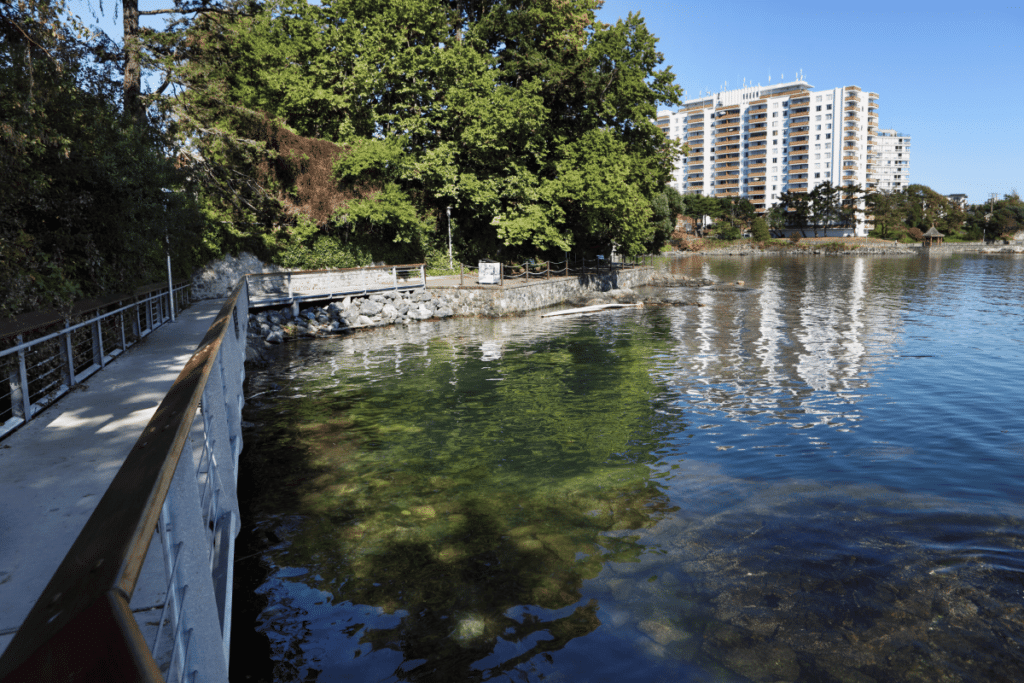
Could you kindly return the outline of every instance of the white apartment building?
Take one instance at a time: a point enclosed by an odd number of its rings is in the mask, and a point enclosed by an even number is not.
[[[868,161],[868,169],[867,188],[872,189],[895,191],[905,189],[909,184],[910,148],[911,138],[891,129],[879,129],[874,138]]]
[[[753,86],[715,93],[686,101],[679,111],[659,111],[657,124],[669,135],[690,145],[690,155],[678,161],[671,184],[682,193],[720,197],[738,196],[748,198],[761,213],[773,207],[783,192],[810,192],[815,186],[828,180],[835,186],[856,185],[869,190],[875,179],[867,174],[878,123],[878,95],[850,86],[817,91],[802,79],[765,87]],[[869,227],[861,222],[853,234],[866,235]]]

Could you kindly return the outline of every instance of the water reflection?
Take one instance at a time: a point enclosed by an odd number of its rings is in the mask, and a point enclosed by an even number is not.
[[[281,348],[277,366],[257,378],[253,394],[280,385],[276,395],[247,405],[249,462],[261,479],[254,512],[267,579],[261,589],[268,605],[257,627],[272,640],[279,680],[835,680],[999,679],[1024,680],[1024,657],[1006,643],[1023,642],[1024,513],[1019,500],[1024,435],[1011,368],[1024,360],[1021,301],[1020,264],[940,259],[940,263],[848,257],[829,259],[684,259],[672,265],[682,273],[748,285],[671,291],[682,306],[623,311],[583,319],[446,320]]]

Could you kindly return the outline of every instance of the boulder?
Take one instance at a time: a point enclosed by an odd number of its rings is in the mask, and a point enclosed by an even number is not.
[[[375,301],[371,299],[367,299],[362,302],[359,308],[360,313],[365,316],[373,316],[379,314],[383,308],[383,305],[379,302]]]
[[[270,332],[270,334],[266,338],[266,342],[273,344],[278,344],[283,342],[284,338],[283,331],[279,328],[277,328]]]
[[[393,320],[398,317],[399,313],[397,309],[390,303],[388,303],[383,306],[381,314],[384,318],[389,320]]]

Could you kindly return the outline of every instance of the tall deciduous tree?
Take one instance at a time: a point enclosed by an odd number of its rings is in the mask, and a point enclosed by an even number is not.
[[[655,234],[651,200],[661,192],[682,145],[667,138],[652,122],[659,102],[678,102],[680,92],[655,49],[656,41],[636,14],[611,26],[596,21],[594,0],[469,2],[445,3],[438,0],[337,0],[314,5],[298,0],[268,3],[252,18],[207,17],[192,30],[184,53],[197,63],[180,68],[186,88],[179,102],[198,128],[232,131],[237,111],[264,112],[302,136],[329,140],[347,150],[336,166],[339,192],[351,191],[368,180],[386,190],[365,198],[379,209],[363,213],[342,206],[320,230],[362,232],[368,216],[416,216],[395,239],[417,241],[414,233],[445,225],[450,206],[457,247],[471,255],[575,249],[605,251],[615,242],[627,254],[647,249]],[[204,64],[201,52],[217,41],[228,43],[218,62]],[[214,91],[207,75],[219,70]]]

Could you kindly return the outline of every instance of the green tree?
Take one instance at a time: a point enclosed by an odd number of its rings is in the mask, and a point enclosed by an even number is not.
[[[75,298],[128,290],[139,283],[163,278],[168,239],[177,274],[190,272],[200,220],[189,197],[193,188],[168,154],[160,131],[123,115],[117,108],[118,78],[104,58],[108,45],[89,34],[59,3],[39,2],[0,6],[0,200],[0,289],[6,293],[0,302],[0,316],[41,308],[67,308]]]
[[[779,195],[779,205],[783,207],[786,212],[786,227],[799,230],[802,237],[807,237],[806,230],[809,225],[811,212],[810,198],[806,193],[800,192],[784,192]]]
[[[903,195],[900,191],[882,190],[876,190],[866,196],[867,219],[874,227],[869,235],[883,239],[900,239],[905,233],[905,227],[902,207]]]
[[[763,242],[769,240],[771,236],[767,221],[762,217],[759,216],[752,221],[751,234],[752,239],[758,242]]]
[[[677,219],[684,211],[683,196],[670,185],[666,185],[660,193],[654,196],[651,202],[652,214],[652,221],[654,225],[654,234],[651,243],[648,248],[652,253],[657,252],[668,241],[675,229]]]
[[[830,181],[826,182],[816,186],[809,194],[809,222],[816,238],[820,228],[826,235],[828,227],[837,225],[840,221],[840,188],[833,186]]]
[[[595,21],[593,1],[446,5],[436,0],[390,0],[370,5],[356,0],[340,0],[313,5],[298,1],[268,3],[253,17],[208,16],[196,21],[178,59],[185,90],[176,110],[190,117],[192,130],[217,130],[241,139],[237,112],[265,112],[301,137],[330,140],[357,158],[339,162],[338,191],[358,193],[367,180],[357,169],[386,170],[392,190],[365,198],[369,201],[390,202],[380,213],[406,216],[411,206],[418,218],[407,226],[445,227],[448,206],[457,230],[456,243],[462,250],[479,254],[575,249],[605,251],[615,242],[626,254],[645,250],[656,234],[650,204],[669,178],[675,157],[685,149],[662,134],[652,122],[658,102],[678,102],[680,91],[668,69],[656,70],[662,58],[639,15],[610,25]],[[341,207],[332,221],[320,222],[320,231],[362,231]]]
[[[779,232],[786,227],[788,217],[785,206],[781,204],[774,204],[768,211],[765,217],[770,230]]]
[[[863,214],[863,207],[862,209],[864,190],[858,184],[847,184],[839,188],[840,200],[840,204],[837,214],[837,222],[839,226],[852,233],[856,226],[859,216]]]
[[[703,236],[703,228],[705,216],[713,219],[720,218],[724,215],[722,212],[720,203],[717,199],[697,194],[693,194],[684,196],[684,214],[694,220],[697,227],[698,235]]]

